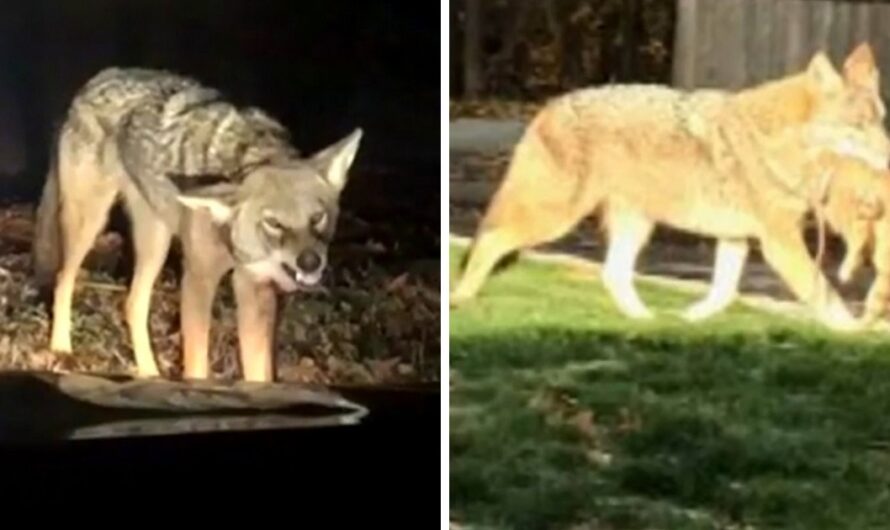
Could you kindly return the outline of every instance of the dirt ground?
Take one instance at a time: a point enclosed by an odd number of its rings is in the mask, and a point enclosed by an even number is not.
[[[407,384],[438,381],[440,340],[439,259],[429,250],[432,242],[438,247],[438,228],[430,224],[367,220],[343,211],[321,292],[287,297],[283,303],[278,349],[278,375],[281,380],[325,384]],[[0,369],[23,369],[114,374],[129,374],[135,366],[123,314],[131,258],[125,225],[116,227],[113,221],[88,258],[75,297],[73,339],[75,354],[61,355],[47,351],[50,321],[30,276],[30,248],[33,229],[33,204],[0,204]],[[176,378],[181,372],[179,318],[178,255],[175,247],[154,291],[150,324],[155,350],[164,374]],[[233,380],[240,375],[234,305],[229,282],[225,279],[214,307],[214,326],[211,332],[212,368],[216,377]]]

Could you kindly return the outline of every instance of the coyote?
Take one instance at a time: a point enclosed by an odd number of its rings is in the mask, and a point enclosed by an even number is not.
[[[259,109],[234,107],[217,91],[181,75],[159,70],[108,68],[96,74],[75,96],[53,146],[52,163],[39,206],[33,255],[37,283],[53,290],[51,350],[71,353],[71,308],[76,275],[116,200],[122,198],[131,221],[136,263],[126,303],[126,313],[139,377],[160,376],[151,345],[148,326],[151,292],[175,235],[182,244],[181,321],[185,378],[205,379],[209,376],[208,343],[213,296],[223,276],[230,271],[238,309],[239,344],[243,375],[249,382],[274,380],[274,338],[277,314],[277,294],[317,285],[327,264],[326,256],[338,216],[338,201],[363,133],[361,129],[307,158],[291,145],[287,129]]]
[[[882,123],[886,112],[879,95],[879,75],[871,48],[862,43],[846,58],[842,76],[823,53],[815,53],[803,71],[738,92],[715,90],[682,91],[655,85],[626,85],[578,90],[551,100],[534,118],[516,147],[505,178],[489,205],[475,237],[450,303],[455,306],[474,297],[495,265],[507,254],[561,237],[585,217],[600,212],[609,240],[603,272],[604,285],[621,312],[631,318],[652,317],[633,286],[634,266],[656,223],[718,239],[711,290],[703,299],[686,310],[684,317],[695,322],[725,309],[737,295],[737,285],[749,250],[749,239],[759,240],[766,259],[801,301],[808,305],[822,322],[837,329],[853,329],[860,325],[821,273],[804,244],[801,224],[823,185],[812,162],[826,151],[867,161],[871,166],[886,168],[890,152],[890,141]]]
[[[887,169],[877,170],[853,157],[844,157],[828,154],[824,160],[823,167],[831,173],[821,204],[821,212],[829,228],[840,235],[846,246],[844,258],[839,267],[837,274],[841,283],[849,283],[866,260],[870,260],[875,272],[875,277],[866,297],[865,310],[862,317],[865,324],[873,323],[886,314],[890,303],[890,209],[890,173]]]

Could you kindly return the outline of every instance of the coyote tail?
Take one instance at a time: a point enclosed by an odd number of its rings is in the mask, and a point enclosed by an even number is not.
[[[58,156],[58,135],[55,135],[50,155],[48,172],[36,214],[35,229],[32,246],[32,270],[37,287],[43,299],[47,299],[55,286],[56,276],[61,266],[62,254],[61,228],[59,219],[60,203]]]

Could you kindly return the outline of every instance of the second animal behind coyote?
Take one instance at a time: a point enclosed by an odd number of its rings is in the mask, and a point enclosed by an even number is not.
[[[240,351],[244,378],[264,382],[274,378],[274,342],[278,294],[317,284],[323,273],[338,214],[338,202],[362,135],[360,128],[312,156],[304,157],[292,145],[285,127],[258,109],[235,107],[217,92],[192,79],[164,71],[110,68],[93,77],[75,96],[52,150],[53,162],[39,206],[34,251],[35,272],[40,283],[53,287],[52,350],[71,352],[71,307],[77,273],[116,200],[122,197],[131,220],[136,259],[135,270],[126,303],[126,313],[138,371],[141,376],[159,375],[148,328],[151,293],[174,236],[181,240],[183,255],[181,318],[185,378],[209,377],[208,346],[212,302],[221,278],[231,270],[237,308]]]
[[[863,43],[846,58],[842,76],[823,53],[815,54],[804,71],[734,93],[715,90],[684,91],[658,86],[619,86],[579,90],[554,99],[536,115],[515,148],[507,173],[487,208],[450,301],[453,306],[473,299],[498,261],[515,250],[541,244],[563,236],[585,217],[600,213],[609,238],[603,273],[605,287],[620,310],[630,318],[652,317],[633,286],[634,266],[656,223],[718,239],[712,290],[683,314],[689,320],[702,320],[726,308],[735,297],[751,238],[759,239],[765,258],[801,301],[806,303],[823,323],[841,330],[861,327],[809,254],[802,235],[802,221],[824,191],[820,169],[813,163],[824,152],[863,159],[875,167],[886,168],[890,153],[890,141],[882,123],[886,112],[879,93],[879,75],[871,48]]]
[[[869,260],[874,268],[875,276],[867,295],[863,317],[864,324],[870,324],[885,316],[890,306],[890,169],[878,170],[855,158],[827,154],[823,160],[823,168],[830,173],[823,201],[822,212],[830,228],[841,235],[846,244],[846,254],[838,270],[838,278],[845,283],[850,282],[865,260]]]

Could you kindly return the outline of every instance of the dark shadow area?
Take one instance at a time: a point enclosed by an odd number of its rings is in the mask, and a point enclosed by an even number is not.
[[[347,189],[345,200],[353,209],[384,208],[397,201],[424,206],[415,209],[438,219],[439,191],[439,6],[405,1],[362,2],[328,1],[255,3],[244,0],[200,0],[189,2],[134,0],[95,0],[65,3],[38,0],[5,4],[0,10],[0,131],[0,199],[36,199],[45,173],[52,129],[60,123],[74,92],[97,71],[112,65],[163,68],[194,77],[224,92],[236,102],[258,106],[282,121],[291,130],[296,146],[307,153],[319,149],[360,125],[367,131],[355,165],[357,177]]]
[[[411,263],[438,261],[440,185],[440,28],[438,4],[405,0],[357,2],[335,0],[298,2],[231,0],[90,0],[74,2],[37,1],[5,3],[0,8],[0,207],[35,203],[44,181],[53,130],[59,125],[76,90],[99,70],[113,65],[171,69],[218,89],[236,103],[261,107],[291,130],[295,146],[308,155],[360,126],[365,134],[342,199],[342,226],[330,264],[339,271],[333,285],[383,290],[384,276],[410,273],[438,286],[438,267],[426,275]],[[207,476],[221,477],[223,481],[209,485],[223,497],[240,489],[263,490],[273,487],[259,478],[272,475],[298,481],[284,488],[302,502],[301,491],[310,490],[342,504],[327,523],[352,515],[393,528],[428,528],[439,524],[440,415],[438,385],[391,389],[382,384],[342,388],[343,395],[369,408],[369,414],[357,425],[63,441],[73,430],[115,422],[177,416],[157,411],[139,411],[97,407],[60,394],[52,385],[24,374],[0,375],[0,466],[6,476],[35,476],[56,485],[84,478],[164,476],[168,481],[196,480],[207,488]],[[6,215],[21,232],[6,254],[19,254],[3,265],[17,275],[4,285],[24,286],[31,212],[17,211]],[[22,295],[19,314],[4,305],[5,331],[25,357],[37,354],[27,343],[21,321],[9,321],[30,311],[31,296]],[[94,306],[109,314],[118,308],[104,302]],[[367,241],[375,241],[384,251],[368,252]],[[120,218],[110,227],[127,233]],[[242,473],[250,476],[249,482],[235,481]],[[251,510],[250,505],[238,504],[236,510]],[[388,292],[401,292],[397,283]]]
[[[513,100],[536,101],[574,88],[618,82],[665,82],[670,80],[677,2],[666,0],[545,0],[534,2],[519,0],[488,2],[481,0],[457,0],[450,4],[450,93],[452,98],[501,98]]]
[[[170,410],[164,407],[141,406],[142,408],[119,406],[103,406],[77,397],[60,389],[60,374],[27,372],[3,372],[0,376],[0,444],[56,443],[67,439],[79,429],[118,423],[153,420],[160,423],[166,420],[213,418],[217,419],[253,417],[257,420],[293,417],[318,421],[304,425],[308,429],[316,427],[339,428],[349,431],[360,431],[371,426],[423,423],[433,426],[438,426],[438,388],[432,385],[385,388],[365,386],[352,386],[317,390],[333,397],[340,396],[359,406],[367,409],[366,414],[354,423],[343,423],[351,406],[339,406],[326,398],[272,409],[230,408],[220,407],[207,411]],[[235,432],[249,430],[234,424],[210,430]],[[129,378],[110,376],[108,381],[125,381]],[[273,426],[262,430],[275,430],[274,423],[268,422]],[[125,394],[121,398],[134,398]],[[142,436],[134,431],[135,438]],[[117,436],[127,436],[118,432]]]
[[[776,326],[719,333],[705,330],[634,332],[526,326],[515,333],[488,333],[452,338],[451,465],[452,510],[456,521],[477,524],[496,523],[525,528],[546,528],[585,520],[607,528],[696,528],[687,510],[695,510],[707,525],[804,528],[877,527],[890,513],[883,499],[890,462],[887,441],[890,436],[890,362],[882,342],[829,337]]]
[[[438,388],[383,389],[354,387],[340,390],[343,396],[370,409],[367,416],[356,425],[221,430],[158,436],[128,436],[65,441],[70,432],[86,427],[135,420],[173,421],[185,415],[159,411],[99,407],[67,396],[52,384],[53,374],[4,373],[0,375],[0,463],[6,477],[15,480],[18,491],[33,480],[40,486],[42,496],[62,494],[68,499],[95,495],[84,483],[127,488],[127,495],[134,495],[159,479],[166,494],[181,491],[193,499],[230,494],[242,499],[260,495],[266,503],[284,494],[296,496],[308,505],[299,509],[300,518],[322,512],[327,523],[346,521],[378,522],[389,528],[432,528],[439,523],[440,431]],[[306,418],[330,415],[331,409],[309,406],[276,411],[277,416],[297,415]],[[238,416],[253,415],[258,421],[271,414],[259,411],[241,411]],[[227,411],[216,411],[202,416],[224,422]],[[349,506],[351,510],[326,511],[328,505]],[[283,490],[274,480],[288,482]]]

